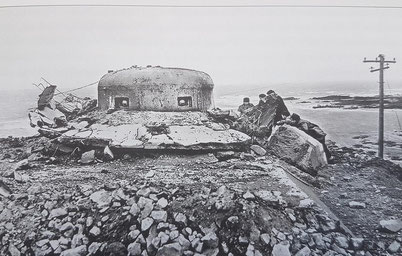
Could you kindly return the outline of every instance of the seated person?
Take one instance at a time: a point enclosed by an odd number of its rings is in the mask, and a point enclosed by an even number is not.
[[[284,120],[277,122],[277,124],[288,124],[298,128],[299,129],[303,131],[318,141],[323,145],[323,147],[327,160],[329,160],[331,156],[331,155],[325,143],[325,141],[326,133],[317,125],[306,120],[301,119],[299,115],[294,113],[288,117]]]
[[[247,97],[243,99],[243,104],[238,107],[238,110],[241,114],[242,115],[247,112],[249,111],[247,110],[251,110],[254,106],[251,102],[250,104],[250,99]]]

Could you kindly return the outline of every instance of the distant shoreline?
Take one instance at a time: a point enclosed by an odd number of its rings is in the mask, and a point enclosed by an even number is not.
[[[319,108],[330,108],[353,109],[370,109],[379,107],[379,95],[373,96],[356,96],[334,95],[328,95],[330,96],[316,97],[310,98],[310,100],[319,101],[319,103],[313,106],[314,109]],[[384,109],[402,109],[402,95],[384,95]]]

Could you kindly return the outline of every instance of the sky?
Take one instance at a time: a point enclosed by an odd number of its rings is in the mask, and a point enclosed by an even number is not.
[[[363,58],[376,58],[381,52],[388,59],[396,58],[397,62],[386,73],[386,79],[395,87],[402,87],[402,9],[324,8],[157,8],[132,7],[38,7],[34,8],[0,8],[0,90],[29,89],[43,77],[61,89],[74,88],[97,81],[109,70],[115,70],[134,66],[158,65],[169,67],[182,67],[204,71],[211,76],[217,89],[221,92],[268,85],[285,86],[290,85],[305,89],[330,82],[336,86],[360,86],[365,83],[376,86],[378,81],[378,73],[369,73],[370,64],[362,62]],[[365,5],[402,6],[401,1],[306,1],[233,1],[229,0],[213,1],[161,1],[64,1],[60,0],[46,1],[0,1],[0,5],[99,3],[127,4],[222,5],[279,4],[318,5]]]

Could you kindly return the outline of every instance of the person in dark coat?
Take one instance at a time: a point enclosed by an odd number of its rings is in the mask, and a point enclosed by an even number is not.
[[[294,113],[288,117],[284,120],[277,122],[277,124],[288,124],[298,128],[299,129],[303,131],[318,141],[323,145],[323,147],[327,160],[329,160],[331,156],[331,155],[325,143],[325,141],[326,133],[317,125],[306,120],[301,119],[299,115],[295,113]]]
[[[263,109],[265,107],[267,99],[265,94],[259,94],[259,102],[256,107],[259,109]]]
[[[275,93],[275,91],[271,90],[270,89],[267,93],[267,97],[271,97],[275,103],[276,107],[275,123],[291,115],[287,108],[282,97]]]
[[[254,106],[251,102],[250,104],[250,99],[247,97],[243,99],[243,104],[238,107],[238,110],[241,114],[242,115],[244,114],[253,108]]]

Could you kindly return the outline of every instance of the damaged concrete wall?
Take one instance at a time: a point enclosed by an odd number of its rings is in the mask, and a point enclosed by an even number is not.
[[[126,108],[133,110],[166,111],[204,111],[212,107],[213,82],[209,75],[203,72],[193,70],[176,68],[150,67],[134,67],[108,73],[102,77],[98,85],[98,95],[99,109],[104,110],[115,107],[118,100],[123,98],[128,100]]]

